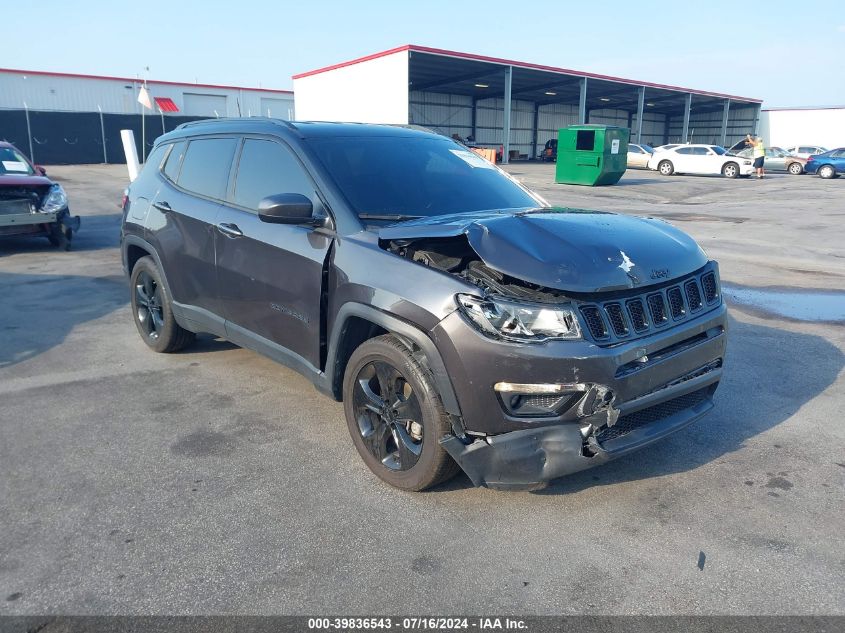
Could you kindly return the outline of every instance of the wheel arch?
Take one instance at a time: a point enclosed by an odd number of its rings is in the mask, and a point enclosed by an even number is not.
[[[450,379],[441,356],[434,343],[425,332],[414,325],[370,306],[357,303],[347,303],[341,307],[335,318],[330,339],[325,370],[328,392],[336,401],[342,401],[343,396],[342,392],[343,378],[348,362],[354,350],[367,340],[383,334],[391,334],[411,350],[420,362],[431,374],[447,413],[460,416],[460,408]]]
[[[122,251],[123,264],[127,279],[131,278],[132,270],[139,259],[146,256],[152,257],[167,291],[168,296],[175,301],[167,277],[166,272],[162,264],[159,256],[154,246],[142,238],[135,235],[128,235],[124,237]],[[173,312],[177,322],[181,327],[188,329],[186,320],[178,309],[174,303]]]

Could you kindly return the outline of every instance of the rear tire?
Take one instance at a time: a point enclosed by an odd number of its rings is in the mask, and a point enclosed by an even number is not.
[[[658,165],[658,170],[661,174],[665,176],[669,176],[673,175],[674,171],[674,167],[670,160],[662,160]]]
[[[804,171],[802,164],[798,162],[794,162],[789,165],[787,170],[789,174],[794,175],[801,175]]]
[[[354,351],[347,365],[343,383],[343,402],[348,428],[354,444],[363,460],[373,473],[392,486],[406,491],[421,491],[451,479],[460,469],[439,442],[441,438],[452,433],[450,421],[428,371],[419,363],[407,347],[392,335],[384,335],[366,341]]]
[[[727,178],[734,179],[739,175],[740,170],[738,164],[733,162],[729,162],[723,165],[722,171],[722,175]]]
[[[182,328],[176,321],[172,311],[171,299],[153,258],[148,255],[138,260],[132,270],[130,280],[131,306],[135,323],[139,333],[146,344],[154,351],[161,353],[172,353],[182,349],[194,340],[195,334]]]
[[[835,177],[836,173],[834,167],[830,165],[824,165],[818,169],[818,174],[821,178],[826,179],[831,179]]]

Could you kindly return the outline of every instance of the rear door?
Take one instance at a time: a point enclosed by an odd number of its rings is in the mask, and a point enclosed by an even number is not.
[[[291,351],[315,367],[320,367],[320,326],[323,267],[333,238],[310,227],[264,223],[257,217],[258,202],[266,196],[283,193],[299,193],[309,198],[314,206],[314,215],[325,217],[326,212],[317,194],[315,184],[291,149],[277,138],[247,137],[243,140],[228,202],[222,208],[215,231],[218,285],[226,319],[227,336],[236,342],[249,345],[256,335]]]
[[[684,173],[695,173],[696,167],[693,157],[693,147],[679,147],[674,150],[674,156],[672,157],[672,161],[677,172]]]
[[[233,159],[238,140],[235,136],[197,138],[176,144],[170,153],[162,171],[164,182],[151,206],[147,226],[150,236],[157,245],[174,301],[219,315],[221,311],[217,296],[217,281],[215,268],[214,229],[220,209],[220,201],[226,194]]]

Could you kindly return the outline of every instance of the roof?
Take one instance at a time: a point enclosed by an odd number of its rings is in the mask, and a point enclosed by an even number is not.
[[[205,119],[181,124],[166,136],[183,136],[189,132],[200,133],[229,132],[236,133],[243,129],[244,124],[252,128],[278,129],[280,128],[294,131],[302,138],[336,137],[395,136],[405,137],[438,135],[431,131],[412,126],[339,122],[303,121],[291,121],[259,117],[226,117],[217,119]]]
[[[96,75],[72,73],[66,73],[47,71],[39,71],[16,69],[0,68],[0,72],[26,75],[92,79],[103,80],[111,80],[125,82],[132,82],[137,83],[143,80],[137,77],[133,78],[114,76]],[[248,87],[225,85],[181,82],[147,79],[146,83],[150,84],[169,85],[190,87],[211,88],[279,93],[292,95],[294,91],[288,90]]]
[[[462,59],[530,70],[542,71],[582,78],[589,78],[612,82],[681,92],[710,97],[729,98],[733,100],[755,103],[762,103],[761,99],[751,98],[721,93],[685,88],[671,85],[654,83],[551,66],[442,49],[409,44],[337,64],[294,75],[292,79],[298,79],[365,62],[404,51],[421,53],[456,59]]]

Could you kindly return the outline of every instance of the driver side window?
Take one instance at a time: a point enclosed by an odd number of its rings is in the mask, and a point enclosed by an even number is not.
[[[259,201],[268,196],[283,193],[299,193],[309,198],[317,206],[314,186],[298,160],[287,147],[273,140],[247,138],[244,142],[240,157],[233,195],[235,205],[257,212]]]

